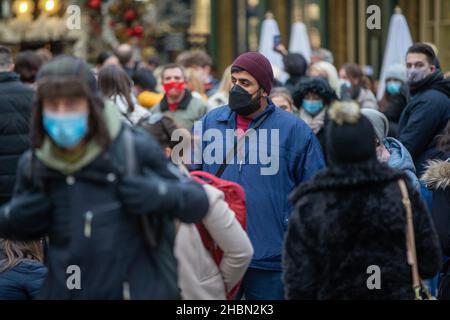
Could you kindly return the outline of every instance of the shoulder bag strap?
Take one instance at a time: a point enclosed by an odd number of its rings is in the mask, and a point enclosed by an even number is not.
[[[406,184],[404,180],[400,179],[398,183],[402,196],[402,200],[404,207],[406,211],[406,235],[407,253],[408,263],[411,265],[413,289],[415,294],[415,300],[423,300],[421,293],[422,289],[427,299],[433,299],[432,295],[431,295],[420,277],[418,269],[418,264],[416,248],[414,227],[413,223],[413,219],[412,208]]]
[[[244,143],[244,139],[248,136],[256,131],[268,117],[271,113],[267,113],[261,117],[255,124],[254,126],[246,131],[244,135],[235,141],[233,148],[231,148],[225,156],[221,165],[217,171],[215,175],[216,177],[220,178],[224,172],[228,165],[234,158],[234,157],[237,153],[238,148]]]

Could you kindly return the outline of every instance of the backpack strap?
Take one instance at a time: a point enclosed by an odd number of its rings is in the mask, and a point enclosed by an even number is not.
[[[26,153],[26,162],[24,170],[24,176],[30,185],[34,188],[36,188],[41,192],[45,193],[45,185],[43,181],[42,180],[42,176],[38,176],[39,172],[39,166],[43,167],[41,166],[43,165],[39,165],[39,161],[37,159],[36,154],[34,150],[30,150],[30,151]]]
[[[138,174],[138,168],[136,152],[134,135],[131,128],[125,126],[123,127],[122,148],[120,148],[124,150],[119,150],[119,153],[123,152],[124,161],[125,169],[124,176],[132,176]],[[144,232],[144,237],[148,246],[152,248],[156,247],[157,243],[153,226],[153,224],[147,215],[141,215],[140,218],[142,223],[142,227]]]
[[[124,150],[125,162],[125,175],[127,176],[131,176],[137,174],[137,163],[135,145],[133,133],[132,133],[130,128],[124,126],[123,135],[123,142],[122,140]]]

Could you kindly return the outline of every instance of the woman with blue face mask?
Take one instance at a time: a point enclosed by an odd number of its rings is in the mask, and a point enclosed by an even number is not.
[[[398,124],[401,114],[407,103],[408,99],[407,79],[406,68],[403,64],[393,64],[387,68],[386,72],[385,85],[386,88],[383,97],[379,103],[380,111],[389,119],[389,136],[396,138],[398,135]]]
[[[339,71],[339,74],[341,86],[341,94],[340,98],[343,100],[353,100],[357,102],[362,108],[368,108],[378,110],[379,108],[378,103],[374,94],[372,90],[372,85],[368,77],[365,73],[363,69],[358,64],[348,63],[343,65]]]
[[[316,135],[323,148],[325,147],[325,143],[324,130],[327,119],[326,112],[331,103],[338,99],[334,90],[332,89],[327,80],[321,77],[311,77],[307,78],[304,78],[299,84],[295,93],[294,98],[295,105],[299,106],[300,112],[299,110],[300,118],[307,123]]]
[[[133,129],[122,122],[120,113],[113,104],[105,101],[98,92],[94,76],[83,60],[70,56],[60,56],[46,64],[38,74],[37,98],[32,121],[32,148],[23,155],[19,162],[15,193],[11,201],[0,208],[0,239],[32,240],[49,236],[48,255],[45,259],[49,272],[38,298],[44,299],[179,299],[175,256],[173,250],[175,234],[173,221],[177,219],[189,223],[200,221],[208,211],[208,199],[201,186],[177,174],[177,169],[167,161],[156,141],[147,133]]]

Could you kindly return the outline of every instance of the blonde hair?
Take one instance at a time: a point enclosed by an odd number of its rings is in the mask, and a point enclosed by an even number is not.
[[[228,94],[231,88],[231,83],[232,85],[231,78],[231,65],[227,67],[223,73],[222,77],[218,90],[218,92],[223,92]]]
[[[186,77],[186,81],[190,90],[198,93],[202,96],[206,95],[205,94],[205,91],[204,84],[202,81],[193,70],[192,68],[188,68],[185,72]]]
[[[294,109],[294,102],[292,96],[289,91],[285,88],[281,87],[277,87],[271,90],[270,98],[279,97],[281,97],[285,99],[290,105],[291,109]]]
[[[325,74],[327,79],[330,86],[335,92],[339,99],[341,96],[341,91],[338,73],[336,68],[330,63],[323,61],[321,61],[316,63],[311,66],[311,70],[315,70],[320,73],[324,73]]]
[[[154,71],[153,72],[154,76],[157,81],[157,84],[155,88],[157,92],[164,92],[162,84],[162,71],[164,66],[162,65],[157,67],[156,67]]]
[[[43,260],[43,247],[40,241],[30,241],[26,242],[22,241],[15,241],[3,239],[0,239],[0,249],[5,253],[6,258],[1,266],[0,264],[0,272],[4,272],[10,270],[21,262],[26,260],[30,260],[42,262]]]

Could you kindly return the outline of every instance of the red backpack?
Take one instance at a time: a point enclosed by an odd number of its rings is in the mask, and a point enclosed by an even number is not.
[[[236,218],[246,232],[246,214],[245,191],[239,184],[229,181],[221,179],[209,173],[201,171],[194,171],[190,173],[194,180],[201,184],[208,184],[220,190],[224,193],[225,199],[230,208],[235,214]],[[196,225],[205,248],[210,252],[217,266],[219,266],[224,253],[217,245],[208,232],[204,225],[201,223]],[[241,284],[242,279],[234,288],[227,293],[227,300],[234,300],[234,298],[238,292]]]

